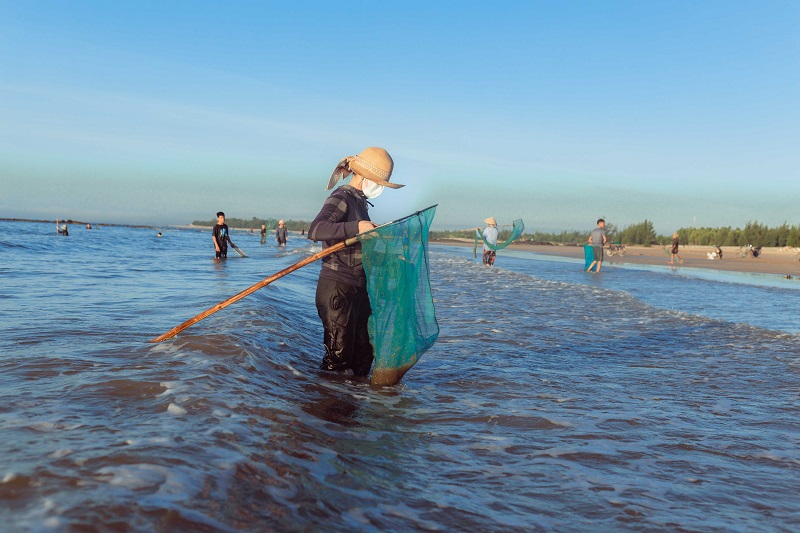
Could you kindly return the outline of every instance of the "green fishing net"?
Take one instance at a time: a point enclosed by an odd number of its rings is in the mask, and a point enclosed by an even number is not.
[[[477,252],[477,248],[480,241],[483,241],[488,248],[496,251],[504,248],[511,244],[515,240],[524,232],[525,227],[522,219],[518,219],[513,221],[512,229],[508,238],[504,242],[493,245],[488,243],[480,230],[476,230],[475,235],[475,240],[473,252],[476,257]],[[500,236],[504,236],[502,231]]]
[[[585,259],[584,270],[587,270],[591,264],[594,260],[594,255],[593,246],[590,244],[584,244],[584,253]]]
[[[429,282],[428,243],[429,227],[434,217],[436,205],[387,225],[378,228],[358,238],[362,245],[362,260],[367,279],[367,286],[372,312],[368,322],[369,337],[376,353],[370,382],[374,385],[390,385],[398,382],[403,376],[435,342],[439,334]]]

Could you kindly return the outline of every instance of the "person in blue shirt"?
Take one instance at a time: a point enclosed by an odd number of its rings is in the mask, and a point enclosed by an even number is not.
[[[496,220],[494,217],[489,217],[483,221],[489,225],[482,231],[482,233],[485,240],[483,247],[483,264],[490,266],[493,266],[496,258],[496,251],[490,248],[486,243],[496,246],[499,233]]]

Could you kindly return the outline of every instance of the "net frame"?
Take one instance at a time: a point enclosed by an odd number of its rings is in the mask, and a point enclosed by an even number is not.
[[[375,354],[371,379],[371,385],[391,385],[399,382],[405,374],[435,342],[439,334],[439,326],[435,316],[435,308],[431,292],[428,243],[430,225],[435,215],[436,204],[388,225],[378,227],[359,238],[362,246],[362,260],[367,279],[367,287],[372,313],[368,320],[368,331]]]

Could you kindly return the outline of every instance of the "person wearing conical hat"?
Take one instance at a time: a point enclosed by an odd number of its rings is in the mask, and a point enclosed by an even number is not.
[[[493,266],[496,258],[496,251],[490,248],[487,244],[488,243],[496,247],[499,233],[496,220],[494,217],[489,217],[483,221],[489,226],[483,229],[482,233],[485,240],[483,247],[483,264],[490,266]]]
[[[277,243],[281,248],[286,246],[288,232],[287,231],[284,220],[279,220],[278,225],[276,229],[275,235]]]
[[[372,312],[366,288],[366,276],[363,268],[361,244],[357,242],[323,258],[316,293],[316,305],[324,330],[323,342],[325,351],[320,369],[331,371],[351,371],[358,376],[368,376],[374,357],[374,351],[369,339],[367,321]],[[376,198],[386,188],[396,189],[404,186],[390,182],[394,161],[385,149],[371,146],[355,156],[344,157],[335,168],[326,187],[330,191],[339,180],[352,175],[348,183],[340,186],[330,194],[308,230],[308,238],[314,241],[322,241],[326,248],[374,228],[368,213],[369,200]]]

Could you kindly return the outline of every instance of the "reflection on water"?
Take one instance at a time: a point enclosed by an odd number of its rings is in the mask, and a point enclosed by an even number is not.
[[[552,530],[794,530],[800,526],[796,495],[800,478],[797,333],[796,292],[646,269],[612,269],[589,277],[570,264],[503,252],[493,270],[474,262],[470,250],[432,248],[431,278],[441,333],[437,343],[396,387],[376,389],[363,380],[319,372],[322,334],[313,303],[317,266],[304,268],[158,345],[146,341],[316,250],[301,238],[290,239],[286,249],[259,245],[259,235],[233,235],[250,257],[215,262],[208,232],[164,229],[157,240],[152,230],[109,227],[56,239],[49,225],[12,223],[0,242],[0,457],[0,517],[14,531],[167,531],[374,530],[523,531]]]

